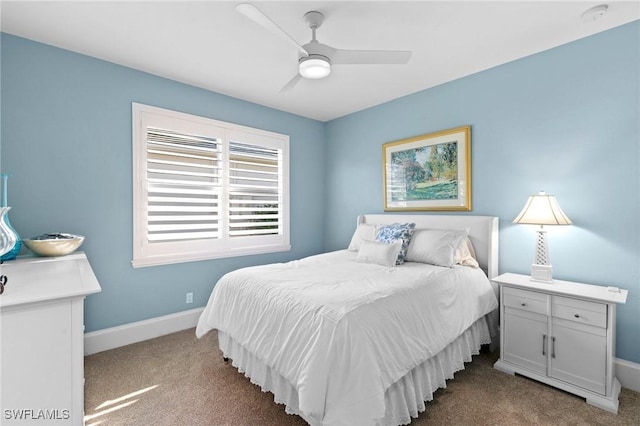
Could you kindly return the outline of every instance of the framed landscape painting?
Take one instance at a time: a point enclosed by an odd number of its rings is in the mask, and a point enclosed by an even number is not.
[[[470,147],[470,125],[383,144],[384,211],[437,210],[441,211],[450,210],[471,210],[471,170]]]

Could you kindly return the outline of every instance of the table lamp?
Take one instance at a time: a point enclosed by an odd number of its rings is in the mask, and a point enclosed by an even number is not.
[[[543,225],[572,225],[571,221],[565,214],[560,207],[554,195],[545,194],[542,190],[539,194],[530,196],[520,214],[514,219],[513,223],[539,225],[536,247],[535,258],[531,268],[531,280],[539,282],[552,283],[552,266],[549,262],[549,255],[546,232]]]

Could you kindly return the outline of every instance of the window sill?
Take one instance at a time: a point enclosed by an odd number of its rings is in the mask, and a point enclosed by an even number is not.
[[[131,262],[133,268],[147,267],[199,261],[210,260],[224,258],[245,256],[290,251],[291,245],[279,245],[277,246],[246,248],[233,250],[227,250],[223,252],[209,253],[189,253],[178,255],[155,256],[146,258],[134,259]]]

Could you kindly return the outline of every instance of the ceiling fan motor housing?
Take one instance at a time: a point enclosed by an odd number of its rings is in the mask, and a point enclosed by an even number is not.
[[[313,40],[308,43],[302,46],[308,52],[309,56],[315,55],[322,56],[326,58],[331,58],[332,54],[335,49],[334,49],[327,45],[321,43],[315,40]],[[301,56],[300,59],[301,59],[305,56]]]
[[[330,47],[318,42],[315,38],[302,47],[308,52],[308,56],[299,56],[299,72],[301,76],[311,79],[320,79],[328,76],[331,72],[331,56],[333,49]]]

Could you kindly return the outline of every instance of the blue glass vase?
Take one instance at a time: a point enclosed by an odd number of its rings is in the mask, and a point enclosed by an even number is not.
[[[10,250],[1,256],[0,255],[0,260],[3,261],[15,259],[19,253],[22,245],[22,241],[19,235],[11,225],[9,220],[8,211],[2,216],[2,219],[1,219],[6,227],[15,234],[16,238],[16,242]],[[0,202],[0,207],[8,207],[7,200],[7,183],[9,175],[5,174],[0,174],[1,181],[1,185],[0,187],[2,191]]]

